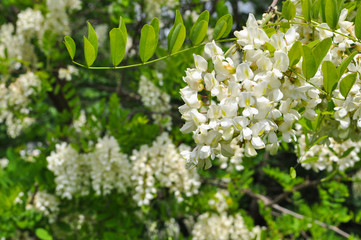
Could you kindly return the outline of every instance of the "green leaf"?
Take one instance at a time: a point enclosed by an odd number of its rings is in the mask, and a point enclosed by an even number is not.
[[[83,37],[84,41],[84,55],[87,66],[90,67],[94,62],[96,58],[95,54],[95,50],[93,46],[88,39],[85,36]]]
[[[296,41],[293,45],[288,53],[289,63],[290,66],[293,66],[297,64],[300,60],[302,56],[302,43],[298,41]]]
[[[74,59],[75,54],[76,50],[76,46],[74,40],[69,36],[65,36],[64,39],[64,43],[72,60]]]
[[[119,25],[119,29],[122,31],[123,37],[125,44],[127,43],[127,28],[126,30],[125,22],[121,16],[120,18]]]
[[[348,156],[355,148],[356,147],[351,147],[349,148],[342,154],[341,158],[344,158]]]
[[[350,63],[358,52],[354,51],[356,52],[352,52],[351,55],[348,56],[338,67],[339,77],[343,76],[342,75],[345,71]]]
[[[274,55],[274,53],[276,50],[273,45],[268,42],[265,43],[266,47],[265,45],[265,50],[268,50],[270,54],[271,57],[275,56]]]
[[[302,163],[310,163],[317,162],[319,158],[318,156],[313,156],[315,157],[311,157],[301,162]]]
[[[355,82],[356,81],[357,73],[351,73],[343,78],[340,82],[340,84],[339,88],[342,95],[342,96],[346,98],[348,94]]]
[[[311,19],[311,11],[312,7],[311,9],[312,4],[311,0],[301,0],[301,4],[302,10],[303,15],[306,21],[310,21]]]
[[[169,51],[170,42],[172,38],[173,32],[174,34],[175,28],[179,25],[177,24],[182,24],[183,26],[183,20],[181,15],[179,11],[177,9],[176,11],[176,15],[174,24],[168,35],[167,39],[167,43],[168,49]]]
[[[320,0],[320,14],[322,21],[322,22],[326,22],[326,9],[325,11],[326,5],[326,1],[328,0]]]
[[[308,47],[312,50],[320,41],[320,39],[317,39],[307,44]]]
[[[121,29],[117,28],[113,28],[109,33],[110,39],[110,45],[112,62],[114,66],[115,67],[120,64],[120,63],[123,59],[125,55],[126,46],[126,42],[124,40],[124,34]]]
[[[308,46],[303,45],[303,55],[302,70],[305,77],[308,80],[314,76],[316,74],[317,70],[315,59],[315,58],[312,52]]]
[[[296,177],[296,172],[294,168],[292,166],[290,169],[290,175],[292,179],[295,179]]]
[[[337,4],[336,0],[326,0],[326,4],[325,11],[326,22],[329,27],[334,30],[336,28],[338,21],[338,16],[339,16],[337,11]]]
[[[325,139],[329,137],[328,135],[324,135],[324,136],[319,137],[317,140],[310,144],[312,145],[308,146],[311,148],[312,146],[316,145]]]
[[[42,228],[37,228],[35,231],[36,236],[40,239],[43,240],[51,240],[53,239],[51,235],[48,232],[48,231]]]
[[[223,16],[219,19],[219,20],[223,21],[222,20],[226,21],[227,25],[227,26],[226,30],[222,36],[222,38],[223,38],[227,37],[232,30],[233,24],[233,17],[229,14],[227,14]]]
[[[151,25],[145,24],[147,25],[144,25],[141,31],[141,35],[139,49],[139,54],[142,61],[143,62],[145,62],[149,60],[153,55],[156,49],[157,45],[156,46],[155,33],[154,29]]]
[[[180,10],[176,10],[176,15],[174,24],[175,26],[179,24],[179,23],[184,24],[182,17],[179,11]]]
[[[89,21],[88,24],[88,38],[89,42],[93,45],[95,53],[95,57],[97,57],[98,51],[98,40],[97,35],[94,29],[90,23]]]
[[[209,12],[206,10],[202,12],[199,16],[194,25],[195,25],[201,21],[203,20],[207,22],[208,24],[209,20]]]
[[[318,70],[318,68],[329,50],[331,46],[332,42],[331,38],[326,38],[316,45],[312,50],[312,52],[315,58],[315,59],[316,66]]]
[[[196,21],[192,27],[190,33],[190,37],[193,44],[193,45],[197,45],[202,42],[204,39],[206,35],[207,31],[206,32],[205,30],[205,35],[201,41],[201,42],[197,43],[198,44],[194,43],[196,37],[201,38],[203,31],[202,31],[204,27],[207,29],[208,28],[209,16],[209,12],[206,10],[201,13]],[[206,25],[204,26],[204,22],[201,21],[205,21],[206,23]]]
[[[322,0],[314,0],[312,6],[312,14],[311,18],[314,19],[318,20],[318,18],[320,11],[321,5],[320,5]]]
[[[287,20],[292,20],[296,15],[296,8],[294,4],[289,0],[287,0],[287,1],[283,3],[282,12],[282,16]]]
[[[171,36],[168,36],[169,42],[168,49],[171,54],[176,52],[179,51],[183,44],[186,36],[186,30],[184,25],[180,23],[175,28]]]
[[[231,31],[233,26],[233,19],[231,15],[229,14],[227,14],[223,16],[217,21],[213,34],[213,38],[216,40],[220,39],[221,38],[227,37]]]
[[[205,38],[207,34],[208,22],[207,22],[204,20],[203,20],[199,22],[198,23],[194,28],[193,27],[190,34],[190,38],[193,44],[193,45],[197,45],[201,43],[202,43]]]
[[[361,39],[361,7],[359,7],[357,11],[357,13],[355,19],[355,36],[359,39]]]
[[[227,23],[224,21],[217,21],[217,23],[215,27],[213,32],[213,36],[214,40],[217,40],[221,38],[226,31],[227,27]]]
[[[330,61],[324,61],[322,65],[323,81],[324,88],[327,93],[330,94],[331,94],[334,89],[336,88],[338,80],[339,79],[338,72],[334,64]]]
[[[158,45],[159,33],[159,22],[158,18],[154,17],[156,18],[153,18],[150,24],[153,28],[155,33],[155,44]]]

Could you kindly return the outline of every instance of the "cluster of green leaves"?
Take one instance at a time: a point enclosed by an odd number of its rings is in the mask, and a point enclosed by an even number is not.
[[[146,24],[142,27],[139,48],[139,56],[143,64],[153,62],[155,61],[147,61],[152,58],[157,48],[159,37],[159,19],[154,17],[150,24]],[[109,32],[111,57],[114,68],[116,68],[122,61],[125,55],[127,43],[127,29],[124,21],[122,17],[120,17],[119,26],[118,28],[114,28]],[[167,37],[167,45],[169,54],[172,55],[180,51],[183,45],[187,35],[185,26],[180,12],[176,9],[176,15],[173,27],[171,29]],[[200,15],[190,30],[189,37],[194,47],[200,46],[206,38],[209,20],[209,13],[206,9]],[[87,68],[90,68],[93,64],[97,57],[98,51],[98,38],[91,24],[88,21],[88,38],[83,37],[84,43],[84,56]],[[227,14],[218,19],[213,34],[214,41],[227,37],[231,31],[233,26],[233,17],[229,14]],[[73,62],[80,66],[82,65],[74,61],[76,50],[76,45],[73,39],[69,36],[64,36],[64,43]],[[107,69],[105,66],[100,69]],[[194,49],[193,47],[188,50]],[[141,64],[136,65],[140,66]]]

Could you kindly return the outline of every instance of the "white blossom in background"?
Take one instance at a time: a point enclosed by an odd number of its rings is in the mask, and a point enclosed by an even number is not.
[[[233,215],[228,215],[224,212],[220,214],[212,213],[207,212],[199,216],[195,225],[192,231],[192,239],[195,240],[241,240],[260,239],[261,231],[262,229],[258,226],[255,227],[250,231],[245,224],[243,218],[240,214]]]
[[[343,141],[336,141],[332,138],[328,138],[329,143],[327,147],[326,144],[319,145],[319,144],[314,145],[307,150],[306,144],[305,135],[298,138],[298,143],[300,148],[301,154],[299,161],[304,168],[308,169],[312,169],[316,171],[325,170],[332,171],[334,163],[337,163],[337,168],[343,171],[350,167],[353,167],[355,163],[360,160],[358,153],[360,152],[361,142],[354,142],[350,139]],[[303,163],[304,160],[317,157],[317,161],[308,163]],[[346,154],[349,149],[353,150]],[[311,139],[311,136],[308,137]]]
[[[94,152],[90,153],[85,156],[85,160],[90,166],[91,185],[95,192],[99,195],[103,194],[104,195],[111,193],[112,190],[115,189],[120,193],[125,193],[127,189],[130,185],[131,171],[131,167],[128,159],[126,155],[120,152],[120,148],[115,138],[111,136],[105,136],[97,141]]]
[[[39,191],[35,193],[32,203],[28,203],[26,207],[27,210],[32,209],[41,213],[48,218],[50,224],[55,222],[57,217],[60,210],[59,207],[60,203],[59,199],[55,196],[45,192]]]
[[[54,173],[55,177],[56,189],[56,193],[63,198],[72,199],[76,194],[85,195],[89,194],[90,176],[88,163],[83,155],[78,154],[76,150],[65,142],[56,145],[56,150],[54,151],[46,158],[48,163],[48,169]]]
[[[147,15],[147,19],[151,20],[154,17],[158,17],[162,15],[162,13],[166,12],[170,14],[173,14],[173,10],[172,12],[171,10],[179,5],[179,0],[149,0],[145,2],[145,9],[144,11]]]
[[[28,72],[21,75],[13,82],[7,87],[4,83],[0,83],[0,122],[4,122],[7,127],[7,132],[10,137],[14,138],[20,135],[23,129],[24,129],[31,125],[34,121],[34,119],[28,116],[30,112],[30,110],[27,105],[30,103],[30,96],[34,94],[41,89],[41,82],[39,78],[32,72]],[[23,116],[21,117],[15,116],[14,111]]]
[[[107,24],[99,24],[94,27],[94,29],[97,35],[98,39],[98,45],[99,49],[102,49],[107,39],[108,34],[109,30],[108,31],[109,27]],[[128,44],[128,41],[127,42]]]
[[[24,36],[24,38],[29,40],[30,38],[35,37],[36,37],[38,33],[42,30],[42,26],[44,19],[40,11],[38,10],[34,10],[30,8],[27,8],[27,9],[19,13],[17,17],[18,17],[16,24],[16,30],[18,34]]]
[[[58,76],[60,80],[61,79],[68,81],[72,80],[72,76],[77,76],[79,72],[77,68],[71,65],[68,65],[67,68],[59,68],[58,72]]]
[[[0,161],[0,169],[5,169],[7,166],[9,162],[10,161],[6,158],[1,158]]]
[[[209,200],[208,204],[216,209],[216,213],[207,212],[200,215],[197,219],[191,232],[193,240],[241,240],[260,239],[262,230],[259,226],[255,226],[253,229],[249,230],[245,224],[242,215],[238,213],[234,215],[228,215],[226,211],[230,208],[227,202],[227,198],[229,195],[229,191],[223,190],[215,193],[214,197]]]
[[[361,198],[361,170],[358,170],[354,176],[353,175],[352,190],[354,198],[359,199]]]
[[[28,142],[26,145],[25,149],[20,150],[20,156],[26,161],[31,162],[35,162],[36,158],[41,154],[41,149],[40,151],[39,147],[43,147],[43,144],[40,142]]]
[[[135,192],[133,197],[139,206],[148,205],[152,199],[156,198],[157,191],[157,187],[164,187],[168,188],[170,192],[174,194],[178,201],[183,201],[184,195],[188,197],[198,193],[198,189],[200,185],[197,173],[193,171],[189,171],[185,167],[186,162],[182,157],[179,152],[188,147],[183,145],[179,147],[180,151],[173,143],[167,133],[163,133],[153,142],[152,146],[142,145],[139,150],[134,150],[132,155],[130,158],[132,161],[132,174],[131,179],[135,187]]]
[[[154,83],[149,80],[144,76],[142,76],[139,85],[138,92],[141,97],[141,102],[142,100],[143,105],[152,110],[152,117],[155,123],[159,125],[168,130],[171,130],[172,119],[171,116],[164,114],[171,110],[170,100],[170,96],[166,93],[160,90]]]

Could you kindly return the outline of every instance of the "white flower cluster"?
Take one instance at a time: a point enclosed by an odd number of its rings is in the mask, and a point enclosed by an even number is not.
[[[145,8],[144,12],[147,13],[147,18],[151,20],[154,16],[155,17],[161,16],[164,11],[167,10],[171,13],[170,9],[174,8],[179,4],[179,0],[149,0],[145,2]]]
[[[286,33],[276,31],[270,38],[259,24],[251,13],[243,30],[234,33],[237,38],[237,43],[243,54],[242,63],[237,65],[213,42],[205,45],[205,53],[210,57],[208,61],[200,56],[194,54],[195,68],[186,70],[186,75],[183,79],[188,85],[180,91],[185,104],[179,108],[185,123],[181,130],[184,134],[193,132],[193,137],[197,146],[190,152],[182,153],[191,165],[208,168],[212,165],[209,159],[220,158],[226,168],[225,158],[235,156],[240,158],[232,160],[240,163],[242,156],[252,157],[257,155],[257,149],[265,149],[274,154],[278,151],[280,140],[288,143],[297,141],[298,137],[302,138],[302,134],[297,136],[295,124],[302,118],[312,121],[318,116],[316,108],[327,110],[327,102],[326,95],[322,92],[323,84],[323,76],[320,66],[313,78],[308,81],[302,76],[303,58],[290,70],[289,61],[289,51],[297,39],[306,44],[312,41],[310,37],[313,29],[318,35],[321,40],[332,36],[333,45],[322,61],[331,61],[337,66],[348,56],[347,50],[358,44],[348,38],[322,29],[307,26],[291,25]],[[342,152],[355,145],[354,151],[346,157],[335,157],[326,161],[322,159],[330,154],[326,150],[316,163],[303,165],[308,168],[312,166],[317,169],[330,169],[330,162],[336,162],[340,170],[354,165],[352,164],[360,159],[356,156],[359,148],[356,142],[360,135],[357,131],[353,131],[355,125],[361,129],[361,109],[360,98],[361,81],[357,75],[356,83],[352,88],[346,100],[340,93],[339,86],[332,93],[335,109],[334,119],[326,116],[318,132],[326,136],[333,126],[331,133],[333,139],[329,139],[330,148],[335,148]],[[354,36],[352,23],[345,20],[348,11],[343,9],[338,23],[340,27],[337,31],[348,36]],[[356,55],[347,72],[342,75],[341,79],[353,72],[361,72],[360,55]],[[304,148],[304,157],[316,153],[305,154],[309,150]],[[321,150],[322,146],[314,146],[314,151]],[[348,141],[350,137],[354,142]],[[239,146],[245,150],[240,151]]]
[[[170,107],[169,103],[170,101],[170,97],[167,93],[163,92],[152,82],[142,75],[141,78],[139,85],[138,93],[140,94],[143,105],[155,112],[161,112],[161,113],[169,111],[171,107]]]
[[[142,102],[145,106],[153,111],[152,117],[156,124],[158,124],[171,131],[171,123],[172,119],[169,115],[165,115],[165,113],[169,112],[171,108],[170,103],[170,96],[166,93],[160,90],[154,83],[149,80],[144,76],[142,76],[139,84],[138,93],[140,94]]]
[[[361,199],[361,170],[359,170],[359,172],[358,170],[354,176],[353,175],[352,190],[354,198],[359,199]]]
[[[134,150],[131,157],[133,170],[131,178],[135,186],[135,192],[133,197],[137,202],[139,206],[148,205],[152,199],[154,199],[157,193],[157,186],[169,188],[170,192],[172,192],[179,201],[183,201],[183,193],[188,197],[198,193],[198,190],[200,183],[196,172],[187,170],[185,167],[186,162],[179,153],[178,149],[172,142],[167,133],[163,133],[153,142],[152,146],[142,145],[139,150]],[[188,147],[182,146],[178,147],[183,150]]]
[[[80,10],[81,8],[81,0],[64,0],[60,1],[56,0],[47,0],[46,2],[48,11],[45,17],[44,24],[44,29],[43,33],[40,38],[41,40],[45,31],[46,30],[51,30],[53,34],[54,33],[58,34],[67,35],[70,33],[70,29],[69,18],[67,10],[71,11]]]
[[[30,8],[27,8],[27,9],[23,11],[18,14],[18,19],[16,23],[16,26],[17,34],[22,35],[25,39],[29,40],[33,37],[36,37],[42,30],[42,26],[44,19],[40,11],[38,10],[34,10]]]
[[[99,195],[103,194],[105,195],[110,193],[114,189],[121,193],[126,192],[128,186],[130,185],[131,169],[128,159],[126,155],[120,152],[120,148],[115,138],[111,136],[105,136],[105,138],[99,139],[95,147],[95,152],[88,154],[85,158],[89,165],[90,163],[90,174],[92,181],[92,186],[95,192]]]
[[[250,231],[245,224],[242,215],[238,213],[234,215],[228,215],[227,211],[229,207],[227,203],[226,199],[229,194],[226,190],[215,194],[214,198],[209,201],[209,205],[214,205],[218,213],[211,213],[207,212],[199,216],[192,230],[192,240],[240,240],[259,239],[261,235],[261,231],[262,229],[258,226],[256,226]]]
[[[28,117],[30,110],[27,106],[30,102],[30,96],[32,95],[41,88],[41,82],[39,78],[32,72],[28,72],[21,75],[13,82],[7,87],[5,82],[0,83],[0,122],[5,122],[7,127],[7,131],[10,136],[14,138],[18,136],[24,128],[32,124],[33,120],[32,118]],[[19,118],[14,115],[17,113],[25,116],[23,118]]]
[[[245,50],[242,63],[235,67],[232,59],[225,57],[223,51],[213,42],[205,45],[205,53],[211,57],[212,66],[208,69],[208,62],[200,56],[194,55],[196,69],[187,69],[184,80],[188,85],[180,91],[185,104],[179,108],[186,122],[181,130],[185,133],[192,132],[197,146],[188,156],[188,160],[193,164],[202,167],[211,165],[208,159],[221,155],[225,157],[230,157],[234,155],[234,151],[230,144],[234,138],[237,144],[244,146],[244,154],[249,157],[257,154],[256,149],[268,148],[273,154],[277,151],[279,144],[277,135],[281,134],[284,141],[291,142],[295,138],[292,124],[302,116],[294,108],[298,105],[304,105],[303,101],[308,101],[304,115],[310,117],[315,117],[313,97],[317,97],[319,92],[309,84],[304,81],[301,86],[294,86],[284,74],[288,69],[289,61],[287,53],[299,35],[292,26],[286,34],[282,33],[275,34],[269,39],[263,29],[259,28],[256,20],[251,13],[247,22],[247,27],[243,30],[235,33],[238,39],[238,43]],[[267,41],[275,48],[273,55],[263,47]]]
[[[6,158],[1,158],[0,161],[0,169],[5,169],[7,166],[9,162],[10,161]]]
[[[56,188],[57,194],[64,198],[72,199],[75,194],[85,195],[89,194],[89,185],[99,195],[103,194],[104,195],[109,194],[114,188],[119,192],[125,192],[127,187],[130,185],[130,178],[131,170],[127,156],[124,154],[120,153],[119,145],[114,137],[105,136],[105,137],[98,139],[94,152],[86,154],[79,154],[76,150],[66,143],[56,144],[56,151],[51,153],[51,155],[47,157],[48,165],[48,169],[55,173]]]
[[[26,207],[27,211],[29,209],[33,209],[41,213],[49,219],[49,223],[54,223],[60,210],[59,207],[60,203],[59,199],[55,196],[51,194],[44,192],[40,191],[36,193],[34,197],[33,202],[31,205],[29,203]]]
[[[323,170],[332,171],[334,167],[333,164],[337,162],[337,168],[343,171],[348,168],[354,166],[355,162],[360,160],[358,153],[360,152],[361,142],[354,142],[350,139],[342,141],[335,141],[332,137],[328,138],[328,146],[322,145],[313,145],[311,148],[307,149],[305,135],[301,135],[298,139],[298,143],[300,148],[301,156],[299,159],[299,161],[304,168],[308,169],[312,169],[316,171]],[[313,158],[317,158],[317,161],[307,162],[307,160]],[[306,163],[303,163],[304,160]]]
[[[56,151],[51,153],[47,158],[48,165],[48,169],[54,173],[55,177],[56,189],[56,193],[63,198],[72,199],[75,194],[86,195],[89,193],[89,169],[88,162],[83,155],[79,154],[73,147],[64,142],[56,145]]]
[[[78,75],[78,71],[79,72],[77,68],[71,65],[68,65],[67,68],[59,68],[58,72],[58,76],[60,80],[61,79],[68,81],[71,81],[72,79],[72,75]]]

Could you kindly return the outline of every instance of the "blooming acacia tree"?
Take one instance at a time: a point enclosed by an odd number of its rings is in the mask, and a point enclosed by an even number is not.
[[[4,124],[3,141],[8,143],[3,151],[0,197],[5,199],[0,205],[0,236],[6,239],[30,238],[53,239],[292,239],[300,238],[358,239],[360,218],[359,161],[359,99],[360,85],[358,52],[361,36],[361,13],[356,2],[326,1],[288,1],[282,3],[282,12],[278,12],[275,1],[262,17],[246,13],[246,22],[242,24],[241,4],[236,1],[217,1],[205,4],[198,1],[148,1],[97,2],[65,1],[59,5],[50,1],[33,6],[7,3],[3,7],[21,9],[15,23],[4,24],[0,31],[1,80],[3,96],[0,115]],[[91,20],[87,25],[87,37],[76,36],[87,18]],[[109,42],[105,21],[119,26],[109,31]],[[84,63],[79,62],[79,45],[83,45]],[[58,40],[71,33],[75,37],[66,36],[62,46]],[[153,15],[163,14],[161,21]],[[67,50],[74,65],[67,59]],[[226,38],[233,32],[235,38]]]

